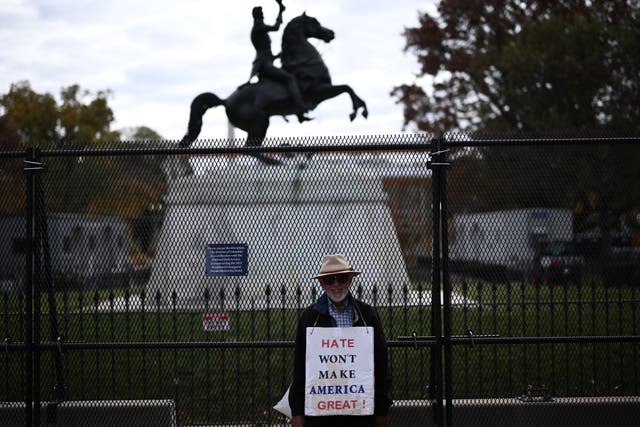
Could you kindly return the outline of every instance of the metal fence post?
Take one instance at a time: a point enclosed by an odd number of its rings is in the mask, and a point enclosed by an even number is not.
[[[40,162],[35,177],[35,205],[36,243],[39,256],[36,260],[37,272],[39,276],[44,266],[44,276],[38,281],[36,313],[38,317],[37,331],[40,335],[41,317],[42,313],[41,306],[41,290],[45,289],[48,305],[49,321],[51,336],[59,345],[53,356],[55,371],[54,402],[47,406],[47,422],[53,422],[56,418],[56,405],[65,399],[65,389],[61,346],[63,338],[60,334],[57,314],[58,310],[55,295],[55,287],[49,239],[48,222],[45,201],[43,178],[42,177],[45,171],[45,165]],[[37,344],[41,341],[38,336]]]
[[[433,260],[432,295],[432,325],[435,341],[432,357],[431,374],[432,398],[435,402],[434,413],[434,421],[437,426],[452,426],[452,399],[453,393],[452,386],[453,376],[452,372],[451,307],[451,292],[448,274],[448,222],[446,192],[446,168],[450,165],[446,160],[445,138],[435,138],[433,142],[428,166],[432,172],[432,195],[433,240],[432,253]]]
[[[43,168],[39,160],[39,149],[31,147],[27,150],[24,165],[24,172],[26,176],[26,198],[25,233],[27,249],[26,253],[25,292],[26,302],[25,324],[26,380],[25,407],[25,425],[30,426],[40,426],[40,421],[40,321],[40,298],[39,291],[40,269],[40,247],[39,243],[40,235],[37,214],[39,212],[38,199],[40,181],[37,177]]]
[[[444,419],[442,386],[443,382],[442,371],[442,323],[441,300],[441,247],[440,224],[441,194],[440,180],[441,172],[441,167],[434,166],[430,160],[429,167],[432,171],[432,222],[433,232],[432,255],[432,290],[431,294],[432,298],[432,329],[435,340],[435,344],[433,348],[431,360],[431,388],[430,393],[434,403],[434,424],[437,426],[443,426]],[[432,150],[435,152],[440,152],[441,140],[437,138],[432,141]]]
[[[24,283],[25,303],[25,361],[25,425],[29,427],[33,425],[33,330],[32,326],[33,310],[33,303],[32,299],[34,258],[33,253],[33,221],[34,217],[33,212],[33,197],[34,193],[33,188],[33,170],[27,166],[34,161],[35,157],[34,148],[29,148],[26,153],[26,160],[24,168],[24,173],[26,177],[26,203],[25,226],[26,258],[25,279]]]
[[[446,141],[443,137],[437,160],[439,172],[440,214],[441,244],[441,264],[443,295],[444,321],[443,327],[444,331],[444,383],[445,405],[445,420],[446,426],[452,426],[453,400],[453,376],[452,327],[451,299],[452,295],[451,284],[449,279],[448,222],[447,191],[447,170],[450,165],[447,161],[446,156],[447,150],[446,146]]]

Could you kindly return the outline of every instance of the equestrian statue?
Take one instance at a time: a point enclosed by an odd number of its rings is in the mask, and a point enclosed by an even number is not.
[[[333,31],[321,25],[318,20],[304,13],[292,19],[286,26],[283,32],[280,55],[272,55],[269,33],[278,30],[282,22],[282,13],[285,9],[282,0],[276,0],[279,5],[279,13],[274,25],[265,24],[261,7],[254,7],[252,11],[254,22],[251,33],[251,40],[256,51],[249,82],[241,85],[227,99],[222,99],[210,92],[201,93],[192,100],[187,133],[180,142],[180,147],[188,147],[198,136],[201,130],[203,114],[210,108],[223,105],[229,120],[234,126],[247,132],[246,146],[260,146],[265,138],[271,116],[278,116],[296,115],[300,123],[311,119],[304,114],[314,109],[322,102],[346,92],[351,97],[353,111],[349,115],[351,122],[355,119],[360,109],[363,117],[367,118],[368,112],[366,104],[353,90],[349,85],[333,85],[329,71],[317,49],[307,39],[316,38],[328,43],[336,37]],[[279,57],[283,68],[277,68],[273,63]],[[254,76],[258,76],[257,84],[250,81]],[[270,162],[263,156],[259,156],[263,161]]]

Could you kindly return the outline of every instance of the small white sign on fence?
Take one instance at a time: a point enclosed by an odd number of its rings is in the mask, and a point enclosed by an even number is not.
[[[215,313],[207,313],[203,314],[203,320],[202,322],[204,331],[229,331],[229,316],[227,312],[217,312]]]

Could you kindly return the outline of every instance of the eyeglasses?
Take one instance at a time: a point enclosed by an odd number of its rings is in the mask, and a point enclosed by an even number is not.
[[[319,278],[321,283],[324,285],[330,285],[334,283],[336,281],[341,284],[345,284],[348,283],[351,278],[351,274],[349,273],[338,273],[340,274],[335,274],[323,276]]]

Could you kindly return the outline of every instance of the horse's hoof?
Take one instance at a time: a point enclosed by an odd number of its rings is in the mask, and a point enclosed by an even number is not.
[[[365,107],[362,112],[362,115],[365,119],[368,118],[368,111]]]
[[[353,112],[349,115],[350,119],[350,121],[354,121],[355,117],[356,119],[357,113],[355,110],[354,112]]]
[[[312,121],[314,119],[303,114],[299,114],[298,116],[297,114],[298,122],[301,123],[308,121]]]

